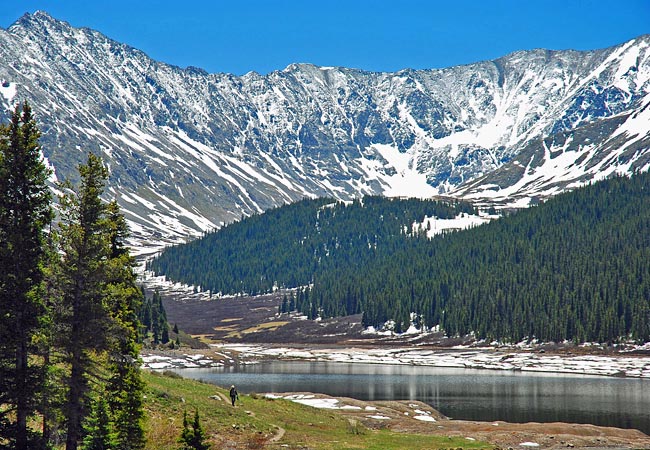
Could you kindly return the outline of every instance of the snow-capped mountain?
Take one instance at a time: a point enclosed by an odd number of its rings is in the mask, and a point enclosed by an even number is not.
[[[29,100],[37,114],[44,151],[58,178],[74,178],[77,164],[91,151],[102,155],[110,169],[110,194],[118,198],[137,241],[150,247],[160,243],[176,242],[246,215],[300,198],[326,195],[346,199],[364,194],[424,196],[443,194],[525,205],[530,198],[546,196],[616,171],[646,170],[650,163],[650,35],[611,48],[586,52],[537,50],[516,52],[496,60],[437,70],[375,73],[352,69],[295,64],[264,76],[252,72],[245,75],[211,74],[193,67],[183,69],[153,60],[141,51],[111,40],[95,30],[75,28],[42,12],[24,16],[6,30],[0,29],[0,100],[4,116],[16,101]]]

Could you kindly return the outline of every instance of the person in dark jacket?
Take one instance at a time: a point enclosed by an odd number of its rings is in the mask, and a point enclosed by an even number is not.
[[[234,385],[232,385],[230,389],[230,399],[231,397],[232,406],[235,406],[235,402],[238,398],[238,394],[236,389]]]

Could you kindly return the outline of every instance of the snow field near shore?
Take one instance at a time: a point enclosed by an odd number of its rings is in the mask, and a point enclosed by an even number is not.
[[[158,370],[180,368],[190,368],[213,367],[220,365],[220,364],[211,359],[206,358],[204,354],[170,356],[147,354],[143,354],[141,357],[143,363],[142,367],[146,369]]]
[[[355,411],[373,413],[366,416],[368,418],[378,420],[391,420],[391,417],[377,412],[378,408],[374,406],[367,405],[363,407],[361,406],[344,404],[340,399],[327,397],[325,398],[311,394],[275,394],[269,393],[264,396],[272,399],[283,399],[321,409],[329,409]],[[407,405],[412,409],[412,413],[407,411],[403,415],[412,417],[413,419],[425,422],[436,422],[436,420],[432,415],[432,411],[427,411],[420,409],[423,406],[414,404]]]
[[[349,348],[338,348],[296,349],[292,348],[234,344],[229,344],[220,348],[238,352],[242,360],[264,358],[310,360],[355,363],[405,365],[519,371],[561,373],[581,375],[620,376],[635,378],[650,378],[650,357],[640,356],[566,355],[551,355],[527,351],[519,352],[490,349],[482,350],[467,349],[453,350],[434,350],[405,348],[371,349]]]

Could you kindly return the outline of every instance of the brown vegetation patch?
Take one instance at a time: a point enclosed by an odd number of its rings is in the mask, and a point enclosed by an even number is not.
[[[290,322],[284,321],[277,321],[275,322],[269,322],[258,325],[241,331],[242,334],[255,333],[263,331],[275,331],[279,328],[283,326],[288,324]]]

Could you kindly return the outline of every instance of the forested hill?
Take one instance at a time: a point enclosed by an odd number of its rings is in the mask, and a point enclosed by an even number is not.
[[[362,272],[329,271],[318,274],[308,299],[325,312],[341,312],[341,305],[357,305],[358,311],[363,311],[365,324],[378,326],[392,318],[401,329],[408,324],[409,312],[415,312],[427,327],[439,325],[450,335],[463,335],[473,332],[480,338],[516,341],[526,338],[535,338],[545,341],[565,340],[610,342],[623,337],[645,342],[650,340],[650,176],[646,173],[628,177],[615,177],[554,198],[543,204],[476,228],[432,239],[428,245],[415,245],[382,255]]]
[[[563,340],[611,342],[620,338],[650,341],[650,176],[646,173],[606,180],[557,197],[539,205],[476,228],[425,239],[422,235],[405,238],[399,227],[435,214],[423,211],[408,215],[406,205],[424,205],[428,202],[367,198],[352,205],[327,208],[328,200],[306,201],[248,219],[186,246],[174,247],[149,265],[173,278],[219,291],[245,290],[253,293],[269,288],[275,279],[279,285],[291,286],[311,284],[311,289],[298,293],[296,307],[312,317],[314,311],[323,317],[363,312],[365,325],[381,326],[392,319],[398,332],[410,325],[411,313],[416,313],[415,324],[431,328],[438,325],[450,335],[474,333],[480,338],[516,341],[529,337],[551,342]],[[382,230],[392,228],[391,239]]]
[[[304,200],[267,211],[263,214],[248,217],[187,244],[170,247],[148,263],[148,269],[166,275],[168,279],[198,286],[205,290],[227,294],[246,293],[257,294],[271,291],[275,286],[292,288],[312,283],[316,274],[333,271],[351,272],[368,265],[381,254],[390,254],[420,237],[422,233],[412,231],[412,223],[421,223],[425,217],[454,218],[463,214],[477,214],[476,210],[468,203],[454,200],[391,199],[377,196],[368,196],[353,202],[344,202],[327,199]],[[427,239],[420,239],[420,244],[424,244]]]

